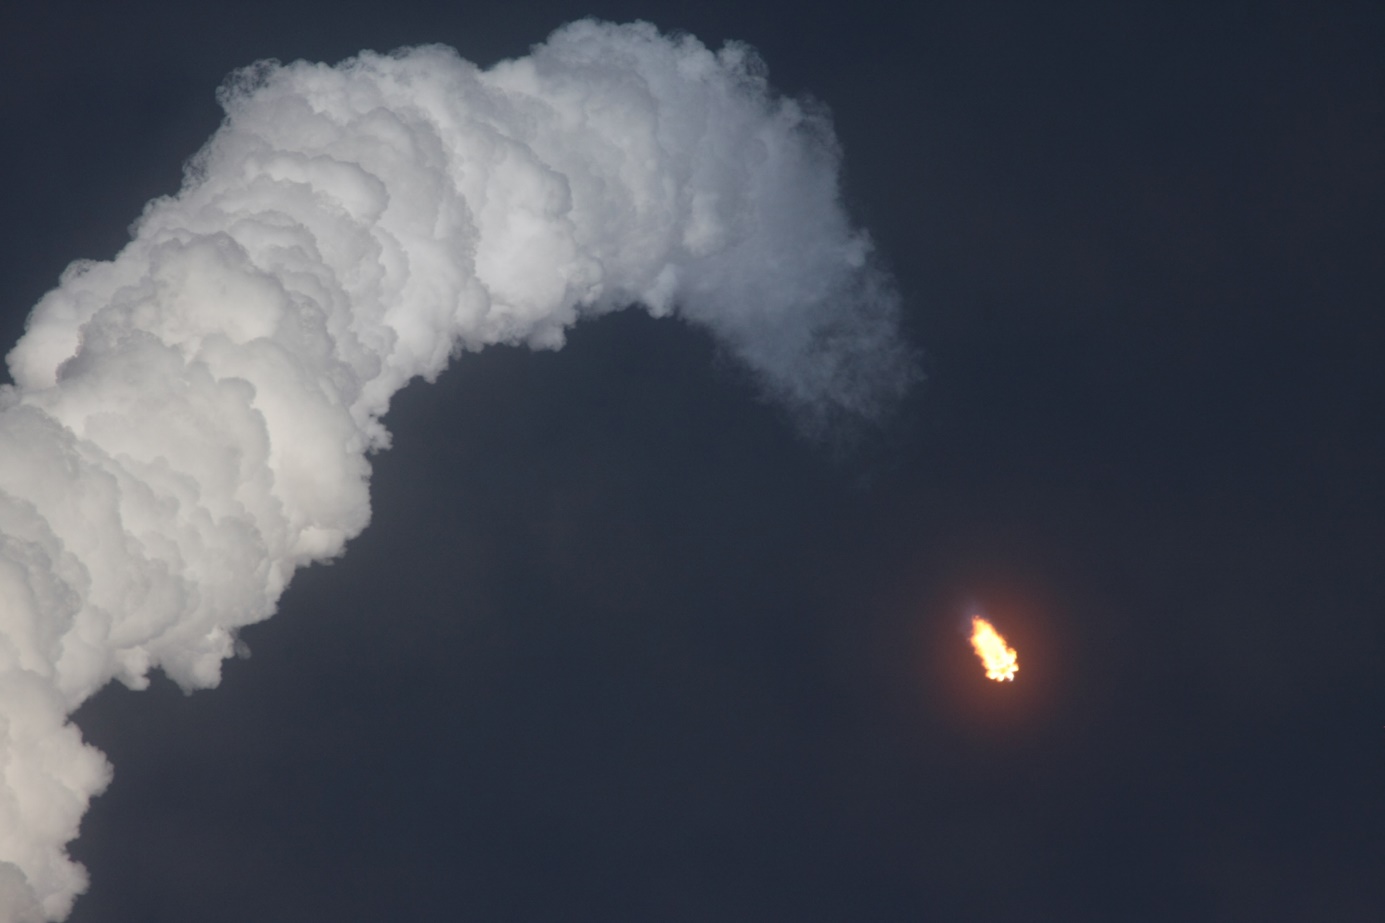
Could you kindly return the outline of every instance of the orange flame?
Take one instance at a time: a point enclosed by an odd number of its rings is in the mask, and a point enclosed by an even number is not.
[[[974,650],[985,666],[987,678],[998,681],[1012,681],[1018,669],[1016,650],[1010,648],[989,622],[979,616],[972,616],[973,631],[971,641]]]

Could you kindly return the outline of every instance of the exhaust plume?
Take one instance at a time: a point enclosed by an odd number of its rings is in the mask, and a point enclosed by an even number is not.
[[[529,56],[480,70],[441,45],[359,56],[337,65],[263,62],[235,73],[220,90],[225,122],[188,166],[180,193],[148,203],[126,247],[110,262],[76,261],[37,306],[8,361],[15,384],[0,391],[0,920],[62,919],[87,878],[66,853],[88,802],[112,777],[104,755],[84,743],[67,716],[112,678],[139,689],[157,667],[187,689],[215,686],[240,628],[268,617],[296,568],[338,555],[369,520],[368,453],[389,445],[381,420],[394,393],[414,377],[435,378],[454,354],[505,342],[557,349],[574,321],[633,304],[706,327],[811,432],[881,414],[916,378],[910,350],[897,337],[897,299],[888,277],[873,266],[870,240],[844,217],[838,194],[839,147],[821,109],[773,95],[753,51],[733,43],[714,53],[689,36],[664,36],[646,23],[621,26],[585,21],[562,28]]]
[[[979,616],[973,616],[972,621],[973,631],[970,639],[975,652],[984,665],[987,678],[998,681],[1012,681],[1018,671],[1017,652],[1011,648],[987,620]]]

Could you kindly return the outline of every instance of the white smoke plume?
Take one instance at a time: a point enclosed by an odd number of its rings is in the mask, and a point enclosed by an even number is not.
[[[112,777],[106,759],[83,741],[67,715],[112,678],[138,689],[157,666],[187,689],[215,686],[239,628],[269,617],[296,567],[338,555],[370,519],[367,455],[389,441],[380,420],[395,392],[416,376],[433,379],[456,353],[504,342],[556,349],[575,320],[634,304],[705,326],[808,426],[873,415],[909,386],[914,366],[896,331],[897,300],[887,278],[871,266],[869,240],[844,217],[837,188],[839,149],[820,110],[772,95],[753,51],[733,43],[714,53],[689,36],[664,36],[647,24],[618,26],[586,21],[562,28],[529,56],[482,71],[441,46],[358,56],[339,65],[257,63],[222,87],[225,123],[189,165],[182,192],[150,203],[114,261],[74,263],[32,312],[25,335],[8,357],[15,385],[0,392],[0,921],[61,920],[86,884],[85,872],[66,855],[88,802]]]

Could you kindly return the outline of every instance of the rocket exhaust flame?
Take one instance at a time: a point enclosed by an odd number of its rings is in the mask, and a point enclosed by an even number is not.
[[[973,616],[971,641],[973,648],[985,667],[987,678],[997,681],[1013,681],[1018,669],[1017,654],[1014,649],[1010,648],[989,622],[979,616]]]
[[[440,45],[359,56],[335,66],[263,62],[238,73],[220,89],[225,122],[188,166],[182,191],[151,202],[114,260],[75,262],[29,317],[26,334],[7,358],[15,385],[0,388],[0,922],[27,923],[64,918],[87,878],[67,852],[88,802],[111,778],[105,756],[83,741],[68,716],[112,678],[139,689],[157,667],[187,689],[215,687],[240,627],[270,617],[296,568],[338,556],[369,521],[369,453],[389,446],[382,419],[395,392],[416,377],[435,379],[453,355],[499,343],[558,349],[571,323],[634,304],[705,327],[812,431],[839,420],[869,420],[900,397],[916,376],[912,351],[898,337],[899,296],[843,210],[838,190],[839,148],[824,110],[774,95],[752,50],[734,42],[714,53],[690,36],[665,37],[647,23],[622,26],[586,21],[562,28],[528,56],[481,70]]]

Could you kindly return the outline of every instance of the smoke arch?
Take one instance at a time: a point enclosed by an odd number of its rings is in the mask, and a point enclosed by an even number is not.
[[[734,42],[713,53],[690,36],[665,36],[649,25],[581,22],[562,28],[529,56],[481,70],[440,45],[359,56],[337,65],[262,62],[233,74],[219,93],[226,121],[190,164],[180,193],[150,202],[115,260],[75,262],[36,307],[8,362],[15,384],[0,393],[0,916],[8,920],[62,919],[87,879],[66,853],[87,804],[111,779],[106,759],[83,741],[67,715],[113,678],[139,689],[156,666],[187,689],[215,686],[240,628],[268,617],[297,567],[337,556],[370,519],[368,453],[389,446],[381,420],[393,394],[414,378],[434,379],[454,355],[501,343],[558,349],[575,321],[634,304],[704,326],[810,429],[880,414],[915,378],[911,354],[898,335],[898,302],[889,278],[873,266],[869,237],[849,224],[837,192],[840,151],[823,112],[774,95],[752,50]]]

